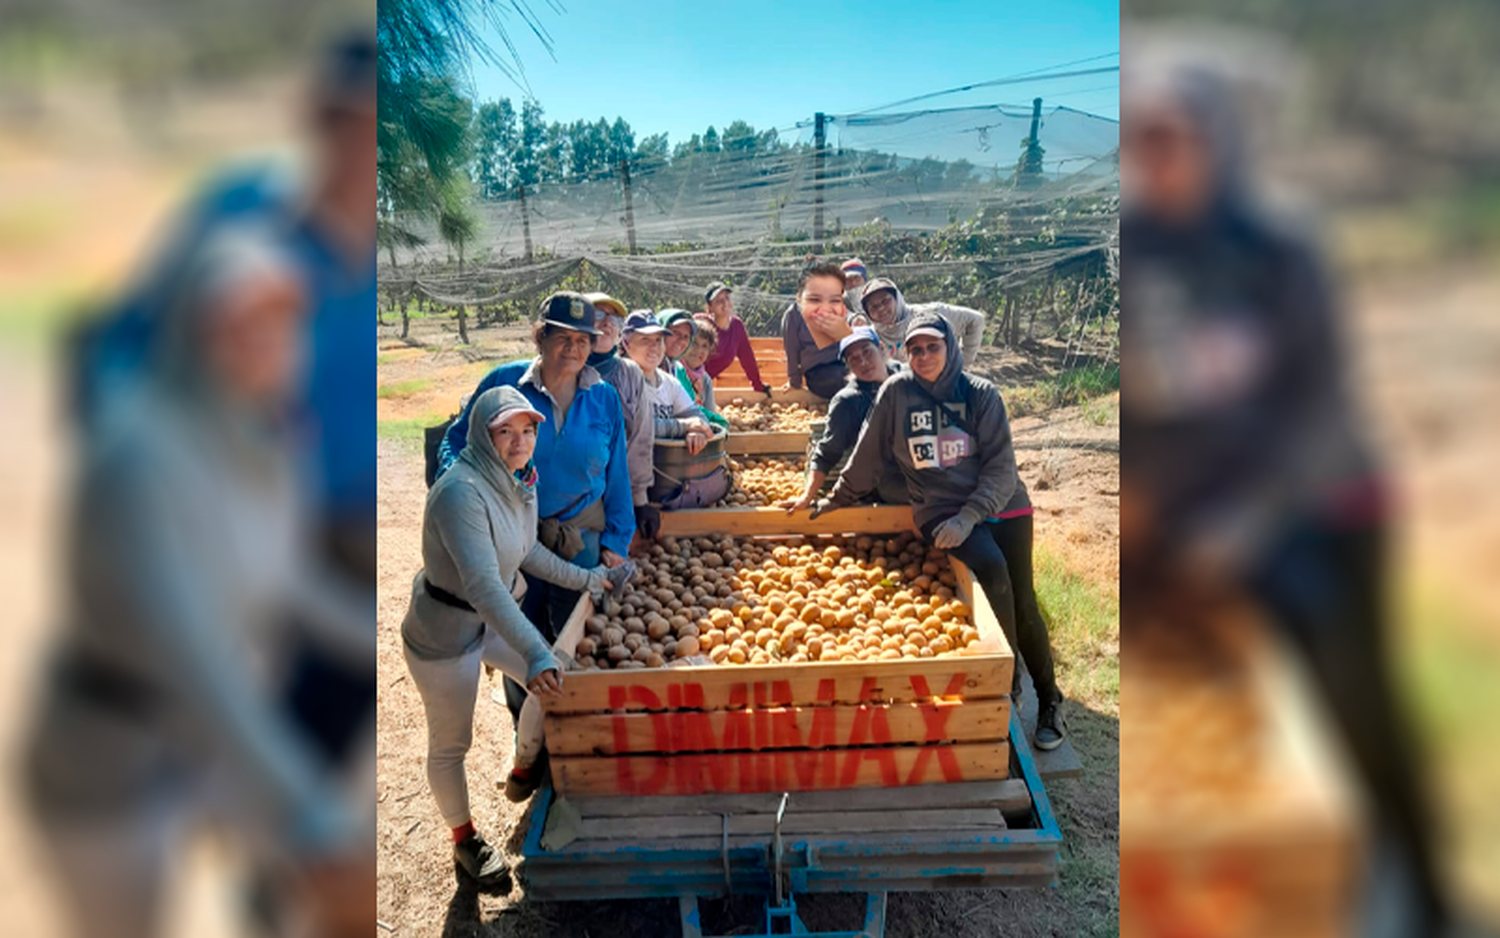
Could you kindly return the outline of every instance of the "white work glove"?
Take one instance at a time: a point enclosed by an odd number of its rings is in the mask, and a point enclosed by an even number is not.
[[[950,550],[958,547],[968,538],[977,520],[970,512],[962,511],[938,525],[933,532],[933,543],[938,549]]]

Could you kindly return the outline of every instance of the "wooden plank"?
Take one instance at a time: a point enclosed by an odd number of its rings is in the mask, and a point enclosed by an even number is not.
[[[770,398],[771,402],[798,403],[810,407],[826,408],[828,400],[820,397],[804,388],[782,390],[778,387],[772,387]],[[722,389],[716,385],[715,390],[716,403],[724,403],[737,400],[747,402],[756,403],[767,400],[766,395],[752,390],[747,382],[738,388],[727,386]]]
[[[663,512],[661,534],[683,536],[720,535],[728,531],[740,536],[787,536],[791,535],[889,533],[915,529],[910,506],[894,505],[857,505],[824,514],[815,519],[809,519],[809,512],[803,511],[790,515],[783,509],[771,507],[757,508],[730,507]]]
[[[828,792],[795,792],[788,797],[787,811],[872,810],[907,810],[946,807],[995,807],[1007,814],[1029,809],[1032,800],[1023,779],[1012,778],[1004,780],[950,783]],[[631,797],[597,797],[568,799],[582,817],[635,817],[669,815],[771,814],[778,810],[781,793],[735,795],[661,796],[646,799]]]
[[[919,831],[941,831],[953,826],[1002,828],[1004,823],[999,810],[992,808],[961,808],[898,812],[807,812],[789,813],[782,819],[781,830],[784,837],[819,835],[845,835],[867,833],[907,833]],[[644,838],[660,836],[669,838],[722,836],[724,820],[712,817],[685,816],[637,818],[584,818],[577,829],[580,839],[604,840],[621,839],[637,842]],[[728,817],[729,836],[772,835],[777,825],[774,813]]]
[[[962,743],[943,746],[899,747],[863,747],[794,752],[782,751],[751,753],[692,753],[669,756],[555,757],[551,759],[553,782],[559,794],[569,798],[596,795],[683,795],[744,792],[822,790],[913,785],[942,781],[952,782],[1007,778],[1009,769],[1009,743]]]
[[[725,443],[726,451],[733,455],[756,455],[765,454],[786,455],[790,454],[805,455],[808,449],[810,440],[810,431],[732,431]]]
[[[1012,842],[1015,831],[991,827],[969,828],[955,827],[935,831],[867,833],[856,838],[821,836],[797,837],[788,843],[800,853],[805,845],[816,852],[819,864],[832,863],[848,866],[862,861],[936,857],[973,858],[997,857],[1036,861],[1056,854],[1056,845]],[[667,865],[682,868],[707,860],[722,868],[723,833],[711,836],[663,839],[649,837],[634,841],[576,839],[558,851],[544,852],[527,857],[540,865],[599,866],[608,864]],[[764,836],[731,836],[727,844],[732,868],[750,860],[763,861],[769,840]]]
[[[934,696],[972,699],[1008,697],[1014,661],[1008,648],[999,653],[878,661],[846,661],[569,672],[559,694],[543,699],[544,712],[551,715],[621,711],[714,710],[764,707],[925,701]]]
[[[1023,872],[1019,869],[994,875],[936,877],[932,878],[902,877],[868,880],[860,880],[848,875],[809,878],[805,892],[833,893],[881,891],[888,892],[912,892],[1046,887],[1056,885],[1057,877],[1055,863],[1049,872]],[[683,883],[654,883],[638,878],[595,885],[576,885],[552,886],[544,880],[523,878],[528,898],[541,901],[588,901],[659,898],[674,899],[689,891],[700,897],[717,897],[727,894],[722,874],[716,881],[707,875],[693,886]],[[771,887],[768,876],[762,876],[759,881],[735,881],[733,891],[736,895],[767,894]]]
[[[1044,780],[1081,777],[1083,773],[1082,761],[1070,739],[1065,737],[1061,745],[1054,750],[1046,751],[1031,748],[1040,776]],[[1038,703],[1035,689],[1030,676],[1022,663],[1017,663],[1022,672],[1021,723],[1028,740],[1034,738],[1038,714]]]
[[[565,715],[546,715],[545,729],[548,751],[553,755],[610,755],[688,752],[725,749],[724,742],[735,739],[751,750],[817,748],[833,747],[859,735],[857,722],[872,727],[868,735],[880,743],[928,743],[1005,740],[1008,736],[1009,700],[1003,698],[971,701],[934,700],[886,705],[866,705],[699,711]]]

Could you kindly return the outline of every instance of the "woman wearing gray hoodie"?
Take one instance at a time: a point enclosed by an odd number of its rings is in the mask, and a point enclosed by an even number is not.
[[[1012,648],[1021,656],[1032,676],[1038,698],[1039,714],[1034,746],[1047,751],[1060,745],[1065,734],[1059,711],[1062,696],[1056,684],[1046,624],[1035,598],[1032,574],[1032,510],[1026,488],[1018,476],[1006,410],[997,389],[989,381],[962,372],[963,358],[949,323],[937,312],[914,314],[904,338],[911,366],[886,380],[847,464],[830,496],[819,502],[810,516],[858,502],[876,487],[886,460],[893,458],[907,484],[915,522],[926,539],[960,559],[974,572]],[[1019,671],[1012,694],[1019,695]]]
[[[941,302],[908,304],[899,288],[891,279],[880,277],[865,283],[860,295],[860,311],[850,315],[851,325],[870,325],[878,334],[887,357],[899,363],[907,362],[904,339],[912,317],[925,311],[940,314],[953,329],[965,362],[974,363],[982,346],[986,320],[984,314],[978,310]]]
[[[530,795],[540,781],[534,764],[542,746],[541,715],[535,696],[556,694],[561,686],[561,666],[538,629],[522,614],[517,602],[527,583],[521,571],[571,590],[599,590],[629,578],[635,566],[628,561],[611,571],[602,566],[587,570],[564,561],[537,542],[536,471],[531,459],[536,443],[536,425],[545,419],[516,388],[503,385],[483,391],[471,409],[465,448],[428,494],[422,533],[423,570],[417,574],[402,631],[405,658],[423,702],[429,728],[427,779],[453,837],[455,859],[480,885],[509,889],[510,875],[503,857],[476,832],[470,815],[464,759],[472,741],[473,718],[481,662],[495,667],[532,692],[521,711],[517,729],[515,765],[506,786],[507,797],[520,802]]]

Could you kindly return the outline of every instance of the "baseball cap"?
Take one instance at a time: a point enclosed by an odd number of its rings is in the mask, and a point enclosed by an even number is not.
[[[657,315],[657,321],[668,330],[680,322],[686,322],[696,330],[691,313],[685,310],[676,308],[667,308],[659,311]]]
[[[925,312],[915,315],[909,325],[905,334],[905,340],[909,343],[912,338],[919,335],[925,335],[939,338],[947,341],[949,332],[946,323],[938,313]]]
[[[710,303],[721,293],[725,292],[732,293],[732,287],[722,281],[716,281],[709,284],[705,293],[705,304]]]
[[[879,277],[868,281],[863,287],[860,294],[860,303],[862,308],[868,297],[881,290],[890,290],[893,294],[897,292],[897,288],[894,282],[888,278]]]
[[[626,318],[623,329],[624,334],[663,334],[669,331],[666,327],[660,324],[655,315],[648,310],[638,310],[633,312]]]
[[[543,301],[541,308],[541,320],[549,324],[592,335],[598,335],[599,331],[594,327],[597,311],[591,302],[581,294],[570,291],[563,291],[553,294]]]
[[[842,359],[849,348],[862,341],[869,341],[879,347],[880,343],[879,338],[875,331],[868,327],[856,327],[851,333],[840,340],[839,345],[839,358]]]
[[[840,269],[846,274],[856,273],[863,277],[868,278],[868,272],[862,260],[855,258],[851,258],[841,264]]]
[[[492,429],[504,423],[518,414],[524,414],[532,418],[535,423],[545,422],[546,418],[543,414],[528,405],[520,404],[512,404],[500,410],[486,424],[487,428]]]
[[[603,292],[593,292],[583,294],[584,299],[591,303],[599,313],[604,313],[623,320],[629,315],[629,311],[622,302]]]

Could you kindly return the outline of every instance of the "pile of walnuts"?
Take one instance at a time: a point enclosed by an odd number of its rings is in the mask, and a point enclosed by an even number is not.
[[[730,459],[733,484],[722,504],[733,506],[764,507],[773,505],[779,500],[799,497],[804,487],[807,461],[806,457],[772,457]]]
[[[812,422],[824,419],[826,415],[823,411],[798,403],[761,401],[757,402],[730,402],[723,405],[719,411],[728,421],[732,431],[790,431],[805,432],[810,431]]]
[[[774,539],[665,537],[640,559],[636,577],[617,595],[609,595],[586,623],[586,633],[575,649],[576,666],[586,669],[630,669],[660,667],[674,660],[702,654],[718,665],[928,658],[960,653],[980,640],[970,609],[956,594],[956,580],[944,554],[926,545],[913,533],[884,537],[871,536]]]

